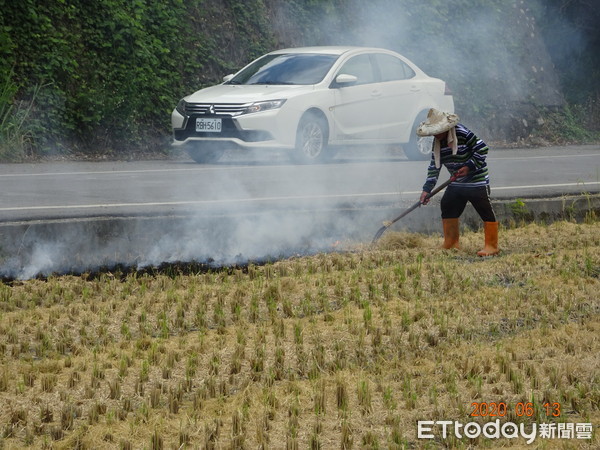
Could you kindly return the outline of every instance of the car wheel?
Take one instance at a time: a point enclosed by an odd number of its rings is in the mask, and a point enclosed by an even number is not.
[[[426,119],[427,112],[421,112],[415,121],[412,128],[409,142],[403,146],[404,152],[408,159],[413,160],[427,160],[431,159],[431,155],[434,136],[421,137],[416,134],[416,130],[420,123]]]
[[[203,144],[195,144],[197,145],[192,145],[187,148],[187,151],[190,157],[196,162],[200,164],[210,163],[218,161],[224,153],[224,149],[214,146]]]
[[[324,161],[328,156],[327,146],[328,138],[328,129],[326,119],[314,113],[308,113],[300,121],[298,126],[296,140],[296,148],[293,154],[293,160],[298,163],[304,163],[304,164]]]

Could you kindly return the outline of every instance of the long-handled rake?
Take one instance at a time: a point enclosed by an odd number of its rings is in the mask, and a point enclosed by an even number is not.
[[[422,205],[421,201],[418,201],[406,210],[396,217],[390,221],[385,221],[383,226],[379,229],[372,240],[372,244],[376,243],[376,242],[391,225],[398,221],[417,208]],[[449,179],[431,191],[426,197],[427,200],[432,197],[449,185],[451,183],[456,180],[457,176],[453,174]]]

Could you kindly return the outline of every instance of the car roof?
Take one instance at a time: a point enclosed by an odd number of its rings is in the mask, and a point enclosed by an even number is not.
[[[313,46],[309,47],[286,48],[277,50],[269,53],[272,54],[299,53],[314,54],[328,54],[341,55],[347,52],[360,50],[365,51],[377,51],[392,52],[389,50],[378,48],[354,46]]]

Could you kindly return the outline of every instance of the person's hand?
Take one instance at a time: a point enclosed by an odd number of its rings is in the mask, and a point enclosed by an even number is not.
[[[424,191],[423,191],[420,197],[420,202],[423,206],[424,205],[428,204],[430,199],[427,197],[429,194],[428,192]]]
[[[459,178],[467,176],[470,170],[468,166],[464,165],[466,166],[463,166],[455,172],[455,175]]]

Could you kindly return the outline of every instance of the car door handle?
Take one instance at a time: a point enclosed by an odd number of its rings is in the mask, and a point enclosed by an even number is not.
[[[380,97],[382,94],[383,93],[379,90],[374,90],[371,92],[371,96],[374,97]]]
[[[419,92],[421,90],[419,86],[413,85],[412,87],[411,85],[410,91],[413,92]]]

